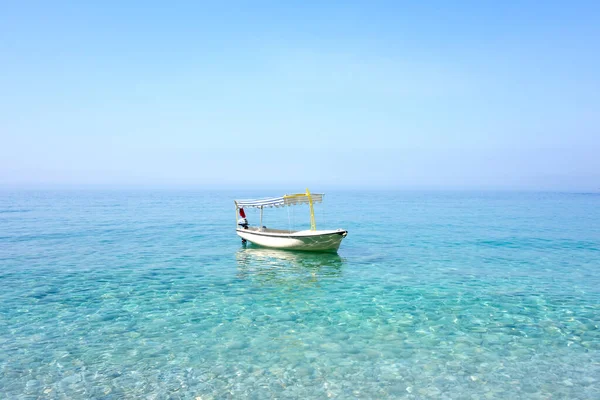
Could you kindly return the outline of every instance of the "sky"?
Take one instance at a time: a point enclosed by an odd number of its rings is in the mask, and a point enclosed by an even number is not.
[[[51,186],[88,185],[125,186],[258,187],[295,186],[326,190],[330,188],[600,190],[600,1],[505,1],[354,2],[290,1],[167,2],[139,1],[56,2],[6,1],[0,5],[0,185]]]

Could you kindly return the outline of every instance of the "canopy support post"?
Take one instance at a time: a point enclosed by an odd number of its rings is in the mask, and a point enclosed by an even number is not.
[[[261,206],[260,209],[260,223],[259,230],[262,231],[263,223],[263,206]]]
[[[311,226],[311,230],[314,231],[316,230],[316,225],[314,213],[314,209],[313,204],[312,197],[308,188],[306,190],[306,195],[308,199],[309,203],[310,213]]]
[[[239,218],[239,213],[237,203],[238,202],[234,201],[235,205],[236,221],[236,229],[237,227],[237,226]]]

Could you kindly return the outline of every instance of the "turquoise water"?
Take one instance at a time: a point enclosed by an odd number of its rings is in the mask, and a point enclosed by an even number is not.
[[[600,195],[535,193],[350,192],[328,193],[317,215],[318,227],[350,230],[338,254],[304,254],[243,247],[234,232],[233,192],[156,191],[4,191],[0,200],[0,399],[158,398],[189,399],[288,398],[596,399],[600,398]],[[298,227],[307,210],[297,207],[290,216],[279,209],[265,224],[280,222]],[[242,197],[252,197],[256,193],[238,193]]]

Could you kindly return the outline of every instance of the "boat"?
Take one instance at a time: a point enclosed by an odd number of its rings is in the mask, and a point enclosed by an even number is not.
[[[236,234],[242,238],[242,243],[249,242],[259,246],[278,249],[305,251],[337,252],[343,239],[347,236],[348,231],[343,229],[329,230],[317,230],[314,213],[314,203],[322,203],[324,194],[313,194],[307,189],[305,193],[291,194],[279,197],[249,200],[234,200],[236,212]],[[298,230],[300,231],[267,228],[263,226],[263,212],[265,208],[284,207],[305,204],[309,205],[310,213],[311,230]],[[256,226],[250,226],[243,208],[255,208],[260,209],[260,224]]]

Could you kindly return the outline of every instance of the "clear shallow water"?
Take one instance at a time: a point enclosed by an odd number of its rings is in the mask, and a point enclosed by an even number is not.
[[[281,252],[242,246],[233,231],[233,192],[3,191],[0,200],[0,398],[204,398],[485,398],[600,398],[600,195],[588,194],[450,193],[328,193],[323,209],[317,212],[318,227],[349,229],[338,255]],[[306,210],[296,207],[289,221],[307,221]],[[288,224],[288,216],[280,212],[264,222]]]

